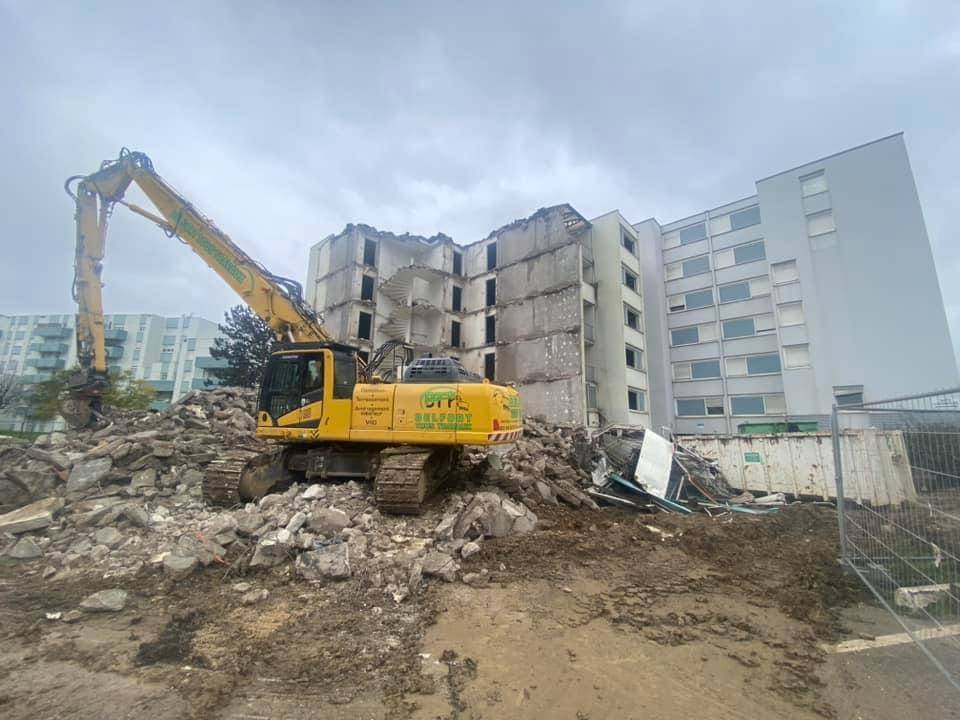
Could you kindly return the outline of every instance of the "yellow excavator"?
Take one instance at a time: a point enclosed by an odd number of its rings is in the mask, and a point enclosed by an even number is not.
[[[290,480],[373,479],[378,508],[386,512],[417,514],[426,498],[449,472],[462,446],[512,443],[523,433],[519,394],[513,387],[494,384],[467,371],[454,358],[420,358],[398,373],[393,366],[377,369],[395,357],[400,341],[384,343],[365,364],[354,347],[335,342],[303,298],[299,283],[276,275],[254,260],[156,173],[148,155],[124,149],[117,160],[105,161],[94,174],[70,177],[64,187],[76,203],[76,253],[74,297],[78,305],[76,332],[79,365],[59,409],[71,427],[94,425],[102,419],[102,398],[109,385],[102,300],[101,276],[108,221],[117,204],[156,224],[169,237],[181,240],[215,271],[276,334],[278,342],[266,368],[258,396],[256,437],[277,442],[269,453],[237,448],[207,465],[202,490],[209,503],[230,505],[257,498]],[[134,182],[156,207],[157,214],[124,200],[124,193]]]

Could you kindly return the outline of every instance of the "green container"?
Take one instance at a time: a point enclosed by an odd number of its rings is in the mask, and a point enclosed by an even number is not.
[[[800,422],[743,423],[738,426],[738,432],[742,434],[773,434],[792,433],[815,432],[818,430],[818,423],[814,421]]]

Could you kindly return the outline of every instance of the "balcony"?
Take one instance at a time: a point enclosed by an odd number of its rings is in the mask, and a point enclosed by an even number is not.
[[[42,343],[37,343],[31,346],[31,350],[43,354],[62,354],[67,353],[69,349],[69,345],[65,343],[51,342],[44,342]]]
[[[220,384],[219,380],[215,378],[194,378],[191,383],[191,389],[196,390],[210,389]]]
[[[210,369],[225,368],[229,366],[228,360],[222,359],[216,359],[212,357],[197,357],[195,360],[195,367],[198,369]]]
[[[171,392],[174,390],[175,381],[170,380],[147,380],[148,384],[158,393]]]
[[[45,382],[51,379],[50,375],[46,373],[36,373],[38,374],[26,375],[21,376],[21,382],[25,384],[36,384]]]
[[[107,358],[112,360],[119,359],[123,356],[123,348],[120,346],[110,346],[106,348],[106,354]]]
[[[65,360],[52,357],[42,357],[27,362],[38,369],[47,370],[61,370],[65,368]]]
[[[126,340],[128,334],[126,329],[112,328],[104,330],[104,339],[106,344],[111,345],[116,345],[121,343]]]
[[[38,325],[34,331],[34,335],[44,338],[55,339],[67,338],[71,337],[73,331],[72,328],[61,326],[63,325]]]

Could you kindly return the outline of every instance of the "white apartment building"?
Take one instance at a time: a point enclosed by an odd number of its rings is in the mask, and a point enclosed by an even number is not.
[[[764,428],[776,430],[827,428],[832,405],[960,385],[933,259],[902,134],[896,134],[757,180],[754,195],[663,225],[653,218],[632,224],[616,210],[587,221],[569,205],[553,206],[501,228],[480,241],[460,246],[444,234],[428,238],[382,232],[366,225],[351,225],[311,247],[306,295],[336,337],[369,352],[388,338],[413,343],[417,355],[452,355],[485,377],[518,384],[527,413],[569,423],[667,426],[680,433],[725,433]]]
[[[209,350],[219,332],[217,324],[194,316],[164,317],[147,314],[111,314],[104,317],[106,350],[110,370],[129,370],[134,377],[148,381],[157,392],[155,406],[161,409],[190,390],[218,383],[211,373],[212,368],[221,367],[223,363],[211,357]],[[29,384],[41,382],[50,378],[52,372],[75,367],[76,361],[75,314],[36,315],[0,316],[0,372],[21,377],[23,382]],[[6,424],[14,422],[8,418]]]
[[[684,433],[734,432],[772,423],[777,427],[827,428],[833,404],[854,403],[960,385],[937,275],[902,134],[896,134],[757,180],[755,195],[663,225],[651,218],[634,226],[646,251],[650,274],[647,298],[660,306],[648,338],[660,348],[652,374],[656,391],[652,403],[654,420]]]

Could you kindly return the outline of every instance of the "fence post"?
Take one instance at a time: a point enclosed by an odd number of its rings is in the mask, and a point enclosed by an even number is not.
[[[845,500],[841,453],[840,430],[838,422],[838,407],[834,403],[832,411],[831,429],[835,471],[835,485],[837,496],[836,503],[840,544],[840,556],[843,563],[848,562],[846,523],[844,510]]]

